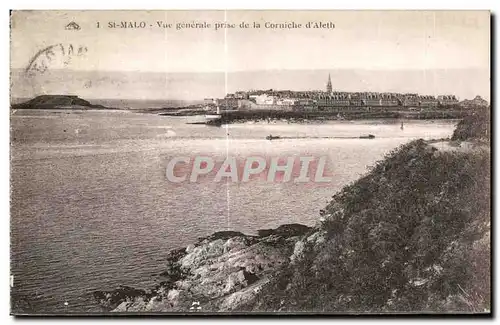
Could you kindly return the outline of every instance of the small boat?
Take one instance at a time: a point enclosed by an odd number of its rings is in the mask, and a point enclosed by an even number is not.
[[[280,136],[276,136],[270,135],[265,137],[267,138],[265,139],[269,140],[280,139]]]
[[[370,134],[369,135],[365,135],[358,137],[361,139],[374,139],[375,137],[374,135]]]

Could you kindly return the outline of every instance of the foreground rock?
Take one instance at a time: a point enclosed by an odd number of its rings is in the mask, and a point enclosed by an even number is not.
[[[218,312],[238,310],[241,305],[248,304],[277,271],[289,265],[297,241],[312,230],[308,226],[291,224],[270,230],[260,230],[258,236],[250,236],[237,232],[219,232],[201,239],[196,243],[185,248],[170,252],[165,270],[159,276],[164,280],[150,291],[142,290],[124,286],[112,291],[96,291],[93,296],[103,308],[117,312],[180,312],[193,311]]]

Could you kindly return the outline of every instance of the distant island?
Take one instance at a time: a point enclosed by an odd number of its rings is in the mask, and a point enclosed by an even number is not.
[[[75,95],[40,95],[28,101],[22,103],[16,104],[12,104],[11,107],[13,109],[107,109],[107,107],[100,105],[92,104],[88,101],[81,98]]]

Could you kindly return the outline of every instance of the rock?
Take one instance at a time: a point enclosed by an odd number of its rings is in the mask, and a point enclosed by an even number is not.
[[[178,304],[177,303],[179,296],[180,293],[179,290],[173,289],[169,291],[167,297],[168,301],[174,306]]]
[[[159,274],[159,276],[165,278],[164,284],[170,283],[173,283],[177,281],[183,277],[184,275],[182,270],[181,269],[179,264],[173,261],[169,260],[166,265],[166,270],[163,272]]]
[[[298,260],[302,259],[305,248],[305,244],[303,241],[299,241],[295,244],[293,253],[290,257],[290,262],[293,263]]]
[[[93,293],[94,297],[101,306],[106,309],[110,310],[115,308],[122,303],[128,301],[133,300],[137,298],[142,298],[146,297],[146,292],[143,290],[130,287],[126,286],[121,286],[117,289],[112,291],[96,291]]]
[[[298,224],[285,224],[287,225],[282,225],[275,229],[268,229],[258,230],[258,234],[260,237],[264,237],[274,235],[290,237],[293,236],[299,236],[304,234],[313,228],[304,225]]]
[[[198,246],[193,249],[192,252],[186,255],[180,259],[179,263],[182,269],[188,269],[195,268],[206,260],[224,253],[224,248],[223,246],[225,242],[223,239],[217,239],[213,241],[204,240],[208,243]]]
[[[233,273],[229,275],[228,280],[224,289],[224,293],[228,293],[233,292],[237,290],[239,286],[243,286],[243,284],[245,281],[245,277],[243,273],[243,271],[238,271],[240,272]]]
[[[213,241],[218,239],[225,240],[235,237],[246,237],[243,233],[234,231],[220,231],[208,236],[199,238],[199,242],[207,241]]]
[[[307,237],[307,241],[308,243],[319,244],[324,243],[326,240],[326,233],[325,231],[317,230],[319,231],[315,231],[311,236]]]
[[[230,238],[224,243],[223,248],[225,252],[229,252],[232,250],[240,250],[248,246],[248,241],[245,237],[237,236],[239,237],[234,237]]]
[[[146,311],[158,312],[177,311],[189,311],[193,301],[200,302],[200,308],[205,311],[233,310],[238,306],[251,300],[259,292],[262,285],[268,282],[268,277],[288,265],[296,242],[312,228],[297,224],[291,224],[264,231],[264,236],[248,236],[238,232],[219,232],[207,237],[201,238],[194,244],[170,252],[167,259],[166,270],[160,274],[165,280],[148,292],[127,287],[127,291],[122,288],[106,293],[98,292],[94,293],[96,299],[103,307],[117,311],[133,311],[137,312]]]
[[[192,245],[188,245],[185,250],[186,253],[188,254],[192,252],[194,250],[195,246],[196,245],[190,244]]]
[[[245,269],[243,269],[242,272],[247,285],[250,285],[254,283],[259,280],[259,278],[254,272],[248,271]]]
[[[223,300],[219,303],[218,310],[224,312],[238,310],[243,306],[249,305],[255,298],[258,295],[262,288],[264,286],[270,281],[266,278],[257,282],[234,293],[223,298]]]

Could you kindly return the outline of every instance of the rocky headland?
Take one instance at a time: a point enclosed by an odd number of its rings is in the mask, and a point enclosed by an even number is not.
[[[215,233],[209,237],[201,238],[195,243],[187,247],[170,252],[163,272],[158,275],[162,280],[156,287],[148,291],[124,286],[112,291],[96,291],[93,296],[105,310],[136,312],[159,312],[214,311],[233,311],[253,300],[258,293],[270,280],[274,272],[288,265],[295,246],[299,239],[310,232],[312,228],[298,224],[288,224],[274,229],[260,230],[256,236],[245,235],[239,232],[227,231]]]
[[[11,109],[106,109],[106,106],[92,104],[88,101],[73,95],[40,95],[28,101],[21,103],[11,105]]]

